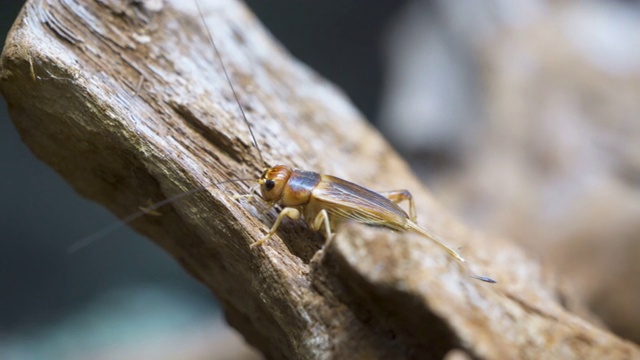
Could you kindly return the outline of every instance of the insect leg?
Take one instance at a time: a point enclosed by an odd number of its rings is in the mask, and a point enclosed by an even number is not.
[[[415,203],[411,193],[407,190],[395,190],[391,191],[385,191],[378,193],[386,197],[391,201],[397,204],[405,200],[409,200],[410,216],[411,221],[416,222],[416,216]]]
[[[323,224],[325,227],[327,236],[326,240],[328,241],[332,238],[332,234],[330,225],[329,218],[327,211],[323,208],[316,216],[313,223],[311,227],[313,231],[319,231]]]
[[[249,199],[247,200],[252,201],[255,196],[256,193],[259,188],[260,184],[253,186],[248,194],[237,195],[233,195],[232,198],[235,200],[243,198]]]
[[[300,219],[300,211],[294,208],[290,207],[285,207],[280,213],[274,224],[267,235],[261,239],[255,242],[250,245],[251,248],[262,245],[271,237],[275,234],[282,220],[285,216],[290,218],[296,220]]]

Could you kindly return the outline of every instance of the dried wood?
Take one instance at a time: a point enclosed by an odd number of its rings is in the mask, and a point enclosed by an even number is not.
[[[418,205],[419,223],[443,236],[451,246],[460,246],[475,272],[495,277],[499,283],[492,285],[473,280],[439,248],[421,237],[353,224],[344,225],[329,244],[301,223],[288,221],[266,246],[250,250],[249,245],[261,237],[274,221],[276,213],[259,204],[233,200],[231,194],[247,192],[249,184],[219,182],[234,178],[256,177],[263,167],[194,6],[190,9],[154,2],[111,1],[84,3],[51,0],[27,2],[12,30],[3,51],[0,85],[15,124],[25,142],[37,156],[58,171],[82,195],[100,203],[122,218],[142,206],[205,185],[208,190],[160,208],[161,216],[147,216],[130,224],[170,253],[191,274],[209,287],[223,306],[228,322],[269,358],[311,359],[328,358],[439,358],[457,347],[476,357],[492,359],[536,358],[595,359],[640,357],[638,348],[573,313],[568,307],[551,274],[509,242],[474,233],[441,209],[383,138],[367,124],[339,90],[295,60],[273,40],[246,7],[230,0],[202,4],[208,25],[245,107],[265,161],[336,175],[374,189],[411,189]]]

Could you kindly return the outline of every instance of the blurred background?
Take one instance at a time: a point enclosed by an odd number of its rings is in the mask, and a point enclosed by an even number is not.
[[[292,54],[341,87],[407,159],[441,201],[473,227],[515,240],[555,271],[559,282],[617,335],[640,343],[640,202],[640,3],[632,1],[481,1],[463,0],[399,1],[335,0],[316,2],[254,0],[248,4]],[[9,121],[5,103],[0,104],[0,157],[5,176],[0,177],[3,196],[0,206],[0,231],[3,245],[0,254],[0,359],[113,358],[247,359],[258,358],[225,324],[207,289],[188,276],[156,246],[126,228],[71,256],[65,247],[117,220],[102,208],[79,197],[57,174],[32,156]],[[23,2],[5,2],[0,17],[0,35],[3,41]],[[180,353],[172,353],[173,344],[180,344]]]

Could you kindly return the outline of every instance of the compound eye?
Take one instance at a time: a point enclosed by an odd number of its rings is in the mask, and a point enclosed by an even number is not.
[[[265,186],[267,190],[271,190],[273,189],[275,185],[275,181],[273,180],[268,180],[265,182]]]

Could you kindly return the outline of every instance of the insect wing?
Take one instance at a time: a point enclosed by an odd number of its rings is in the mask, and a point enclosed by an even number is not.
[[[405,211],[388,199],[380,194],[366,188],[336,177],[325,175],[321,175],[321,182],[313,189],[313,196],[316,201],[321,203],[322,208],[327,210],[331,221],[340,221],[351,220],[367,224],[385,226],[402,230],[408,217]]]

